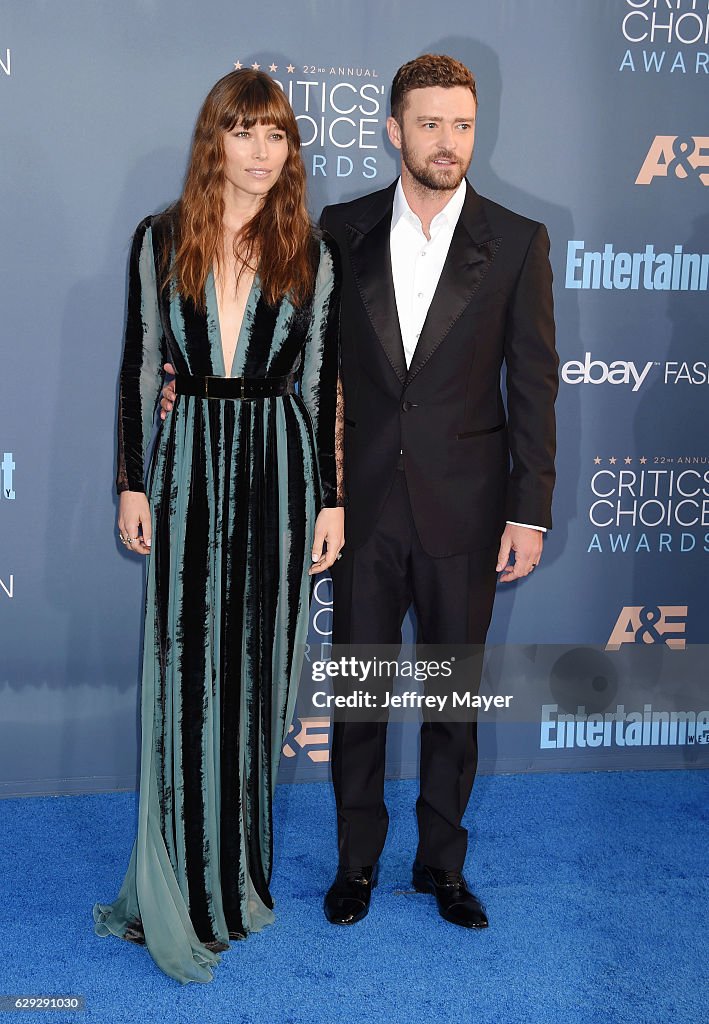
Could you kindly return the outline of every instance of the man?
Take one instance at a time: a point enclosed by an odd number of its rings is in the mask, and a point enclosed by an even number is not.
[[[342,375],[345,397],[346,546],[331,571],[334,588],[333,645],[398,645],[404,615],[412,602],[417,613],[419,641],[427,645],[482,645],[489,625],[498,571],[505,582],[526,576],[540,561],[544,528],[550,528],[555,446],[554,403],[558,384],[547,229],[477,195],[464,178],[472,158],[477,104],[475,81],[466,67],[450,57],[425,55],[402,66],[394,78],[387,132],[401,155],[401,178],[388,189],[324,209],[320,224],[337,242],[343,255],[342,330]],[[473,784],[477,757],[476,724],[424,718],[421,734],[420,793],[416,806],[420,841],[413,869],[414,888],[435,893],[442,917],[464,927],[486,927],[486,912],[462,878],[468,836],[461,822]],[[332,745],[332,772],[337,808],[340,868],[324,902],[330,922],[349,925],[366,916],[389,821],[384,801],[386,722],[334,721]],[[507,417],[500,392],[501,365],[506,367]]]
[[[483,645],[490,621],[497,577],[506,582],[528,575],[540,561],[544,529],[550,528],[555,448],[554,403],[558,386],[548,236],[543,225],[520,216],[478,195],[464,179],[472,158],[477,102],[475,80],[466,67],[450,57],[425,55],[402,66],[394,78],[387,132],[401,155],[401,177],[387,189],[324,210],[320,221],[342,252],[342,377],[345,401],[346,546],[331,571],[334,589],[333,646],[400,645],[402,621],[411,603],[416,609],[420,643],[455,649]],[[476,723],[446,721],[425,715],[421,733],[420,792],[416,807],[420,840],[413,868],[413,887],[435,895],[441,916],[462,927],[480,928],[488,925],[484,907],[468,889],[462,874],[468,836],[461,823],[473,785],[477,759]],[[332,743],[332,776],[337,805],[339,868],[325,899],[325,914],[332,924],[353,924],[367,915],[389,820],[384,801],[386,721],[334,721]],[[507,413],[501,395],[502,365],[506,371]],[[162,409],[172,408],[168,389]]]

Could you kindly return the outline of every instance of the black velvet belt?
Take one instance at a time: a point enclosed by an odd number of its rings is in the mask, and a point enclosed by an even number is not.
[[[175,377],[175,390],[177,395],[187,395],[204,399],[227,400],[255,400],[294,394],[296,375],[291,374],[280,377],[238,377],[194,376],[179,374]]]

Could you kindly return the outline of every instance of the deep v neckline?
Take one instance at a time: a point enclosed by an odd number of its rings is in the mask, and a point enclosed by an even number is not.
[[[214,319],[218,344],[219,360],[221,367],[221,376],[233,378],[237,357],[240,351],[246,320],[252,309],[259,275],[255,273],[252,279],[240,323],[236,335],[236,340],[229,373],[227,375],[220,312],[214,270],[211,269],[208,278],[214,314]]]

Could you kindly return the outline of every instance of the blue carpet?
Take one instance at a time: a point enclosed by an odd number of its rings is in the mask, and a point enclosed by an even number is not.
[[[479,934],[458,929],[437,917],[432,897],[410,891],[410,865],[415,847],[415,782],[389,782],[387,796],[392,822],[370,916],[356,927],[334,929],[322,917],[321,900],[335,867],[334,808],[330,786],[318,784],[279,786],[276,799],[275,925],[225,952],[212,984],[182,986],[161,974],[143,948],[93,934],[91,906],[116,896],[132,844],[136,804],[133,793],[1,801],[0,994],[73,994],[87,997],[85,1013],[51,1012],[50,1021],[272,1024],[455,1022],[490,1024],[693,1024],[707,1021],[707,802],[709,774],[689,771],[485,777],[477,780],[469,814],[471,845],[466,876],[487,907],[492,927]],[[47,1019],[43,1014],[20,1012],[6,1018],[16,1024]]]

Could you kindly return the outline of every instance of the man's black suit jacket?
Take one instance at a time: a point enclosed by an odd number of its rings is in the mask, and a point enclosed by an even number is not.
[[[478,195],[469,184],[441,277],[408,371],[406,365],[393,285],[389,240],[395,185],[353,201],[324,208],[320,226],[336,240],[342,255],[343,279],[341,319],[342,375],[345,399],[345,481],[347,492],[346,543],[358,548],[369,537],[391,486],[401,451],[415,524],[424,549],[435,558],[498,545],[506,520],[550,528],[555,448],[554,403],[558,385],[548,233],[543,225],[518,215]],[[505,365],[507,412],[501,394],[501,370]]]

